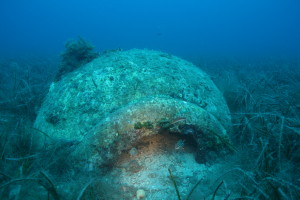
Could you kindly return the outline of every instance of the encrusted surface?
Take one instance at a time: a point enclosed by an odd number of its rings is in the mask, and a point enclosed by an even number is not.
[[[136,199],[133,195],[140,189],[146,190],[146,199],[173,199],[174,189],[168,175],[168,168],[172,170],[177,177],[181,188],[182,195],[186,196],[193,185],[210,173],[213,168],[203,164],[214,162],[217,158],[226,154],[231,147],[228,135],[231,128],[231,121],[228,108],[222,95],[207,75],[193,64],[171,55],[156,51],[133,49],[135,50],[112,52],[103,55],[73,72],[68,74],[58,82],[53,83],[36,119],[35,127],[50,137],[52,142],[57,141],[70,142],[76,145],[70,156],[72,161],[72,171],[79,177],[86,174],[101,174],[93,184],[99,191],[93,191],[97,195],[108,195],[103,199]],[[106,184],[113,186],[104,192],[100,192]]]
[[[53,83],[35,122],[35,127],[51,136],[52,138],[73,139],[81,139],[102,120],[107,116],[125,106],[142,98],[160,95],[192,103],[202,108],[210,113],[228,130],[230,129],[230,118],[227,106],[222,96],[216,87],[207,75],[194,65],[177,57],[157,51],[141,50],[134,49],[129,51],[112,52],[103,55],[75,71],[67,75],[59,82]]]

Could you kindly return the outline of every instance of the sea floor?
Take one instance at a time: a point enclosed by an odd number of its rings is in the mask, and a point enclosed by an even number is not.
[[[186,144],[182,147],[178,147],[178,137],[169,135],[167,136],[157,135],[145,139],[141,142],[137,143],[135,147],[127,152],[124,152],[112,170],[103,178],[108,181],[112,181],[114,185],[120,188],[120,194],[116,194],[115,200],[120,195],[127,199],[128,198],[137,199],[136,194],[136,190],[144,190],[145,194],[145,199],[150,200],[164,199],[173,200],[178,200],[174,184],[170,176],[169,169],[177,185],[182,199],[186,199],[186,198],[194,186],[200,181],[201,185],[210,178],[211,174],[220,166],[217,164],[200,164],[195,161],[194,154],[195,148]],[[201,188],[196,188],[198,199],[200,194],[207,197],[214,192],[210,191],[205,188],[201,194],[198,190]],[[192,194],[190,199],[197,199]]]

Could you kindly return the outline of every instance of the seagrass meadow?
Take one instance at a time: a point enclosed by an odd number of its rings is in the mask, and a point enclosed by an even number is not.
[[[279,58],[269,57],[248,59],[218,58],[203,58],[190,62],[165,52],[142,49],[124,50],[118,49],[101,52],[94,52],[92,46],[82,39],[68,42],[60,61],[38,57],[31,58],[1,59],[0,64],[0,199],[21,200],[39,199],[70,200],[111,200],[164,199],[169,200],[240,199],[300,199],[300,61],[295,58]]]

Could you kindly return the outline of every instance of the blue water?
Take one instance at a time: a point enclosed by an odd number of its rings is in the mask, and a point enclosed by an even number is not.
[[[0,54],[4,56],[27,55],[58,55],[63,50],[64,44],[68,39],[82,37],[91,42],[99,51],[118,48],[126,49],[137,48],[144,48],[160,50],[175,54],[192,60],[200,55],[260,55],[264,54],[287,55],[297,55],[300,51],[300,1],[294,0],[170,0],[89,0],[82,1],[76,0],[53,0],[49,1],[33,0],[0,0]]]

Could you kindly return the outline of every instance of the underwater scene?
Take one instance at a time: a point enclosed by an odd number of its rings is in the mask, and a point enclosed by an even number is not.
[[[0,1],[0,200],[300,200],[300,2],[293,0],[184,0],[71,0],[28,0]]]

